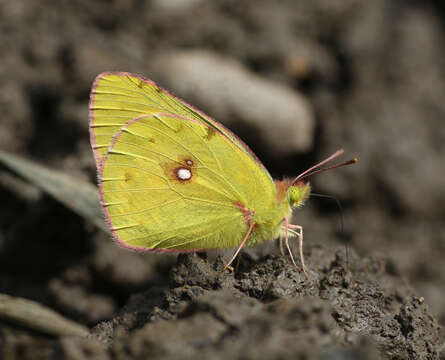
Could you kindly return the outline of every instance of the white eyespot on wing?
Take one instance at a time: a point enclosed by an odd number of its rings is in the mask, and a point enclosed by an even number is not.
[[[184,168],[178,168],[176,174],[179,180],[188,180],[192,177],[192,173],[191,173],[190,169]]]

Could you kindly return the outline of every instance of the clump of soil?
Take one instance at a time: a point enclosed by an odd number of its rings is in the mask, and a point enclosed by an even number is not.
[[[349,256],[346,263],[344,248],[334,250],[319,246],[310,247],[308,260],[311,266],[307,277],[292,266],[287,258],[277,255],[268,255],[256,261],[244,253],[235,274],[223,270],[224,261],[221,257],[209,262],[204,254],[181,255],[171,271],[169,284],[151,288],[132,297],[113,319],[101,323],[94,327],[90,339],[63,339],[54,345],[55,354],[67,357],[74,342],[78,348],[88,352],[93,342],[95,351],[119,359],[190,359],[198,357],[217,359],[270,359],[301,358],[312,359],[327,358],[346,359],[365,355],[370,359],[380,358],[403,359],[435,359],[438,353],[439,327],[421,298],[416,297],[410,287],[399,277],[391,275],[383,259]]]

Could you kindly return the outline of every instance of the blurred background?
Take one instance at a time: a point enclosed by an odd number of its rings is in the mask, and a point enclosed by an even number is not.
[[[348,157],[358,156],[359,164],[312,177],[313,191],[337,197],[342,203],[346,229],[339,235],[339,211],[332,200],[313,198],[295,214],[294,223],[304,225],[306,246],[319,242],[345,242],[360,256],[377,253],[387,259],[387,268],[410,283],[418,296],[422,296],[442,325],[445,321],[445,125],[445,8],[441,1],[291,0],[270,1],[262,0],[120,0],[22,1],[0,1],[0,150],[17,154],[75,178],[94,183],[96,174],[88,134],[88,97],[95,75],[112,70],[133,72],[148,77],[228,126],[251,147],[275,177],[294,176],[341,147]],[[36,300],[89,327],[115,313],[134,291],[165,282],[165,274],[175,257],[138,255],[117,248],[107,235],[48,195],[2,166],[0,170],[0,293]]]

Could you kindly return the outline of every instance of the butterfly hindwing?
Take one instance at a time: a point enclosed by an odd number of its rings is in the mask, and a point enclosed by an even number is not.
[[[166,114],[141,117],[131,121],[117,134],[104,158],[99,174],[102,200],[108,220],[119,241],[130,247],[172,250],[220,247],[232,247],[237,245],[245,232],[246,226],[243,215],[235,205],[239,203],[250,204],[260,189],[261,174],[256,173],[257,165],[244,153],[232,145],[230,141],[221,134],[216,134],[209,141],[207,135],[207,126],[192,120]],[[227,152],[233,160],[228,164],[226,160]],[[231,236],[227,236],[227,229],[233,229]],[[186,176],[181,177],[181,170]]]

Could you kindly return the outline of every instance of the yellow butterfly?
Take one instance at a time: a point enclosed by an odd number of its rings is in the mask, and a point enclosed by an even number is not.
[[[243,247],[255,245],[279,237],[284,240],[292,261],[296,265],[288,244],[289,234],[299,238],[299,252],[303,270],[306,274],[302,249],[303,243],[303,227],[289,223],[293,209],[303,205],[310,193],[310,184],[301,180],[308,176],[326,169],[319,169],[323,164],[341,155],[343,151],[338,151],[325,160],[304,172],[292,180],[274,181],[259,159],[239,138],[222,125],[200,111],[163,89],[152,81],[131,73],[119,72],[105,72],[96,77],[92,88],[89,107],[90,137],[97,167],[101,201],[104,213],[115,240],[124,247],[132,249],[165,252],[193,252],[206,249],[227,248],[238,248],[226,267],[230,265]],[[354,159],[331,168],[345,165],[358,161]]]

